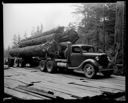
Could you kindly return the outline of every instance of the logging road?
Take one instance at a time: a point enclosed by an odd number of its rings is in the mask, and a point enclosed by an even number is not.
[[[89,79],[85,78],[83,74],[75,72],[73,73],[59,73],[51,74],[44,72],[40,72],[40,70],[35,68],[10,68],[4,70],[4,93],[20,99],[29,100],[41,100],[58,99],[56,98],[63,99],[79,99],[87,97],[93,97],[102,95],[105,93],[122,95],[117,93],[125,93],[125,77],[121,76],[117,76],[113,75],[109,78],[106,78],[101,75],[100,75],[95,79]]]

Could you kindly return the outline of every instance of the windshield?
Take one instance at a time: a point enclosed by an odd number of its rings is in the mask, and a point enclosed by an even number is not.
[[[103,53],[103,50],[97,47],[89,46],[82,46],[81,49],[82,47],[82,52],[85,52],[83,53],[87,52],[94,53],[92,52]]]

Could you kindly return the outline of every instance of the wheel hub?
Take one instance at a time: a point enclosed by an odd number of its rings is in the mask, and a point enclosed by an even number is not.
[[[93,71],[91,67],[86,68],[87,71],[86,71],[88,75],[94,74],[93,73]]]

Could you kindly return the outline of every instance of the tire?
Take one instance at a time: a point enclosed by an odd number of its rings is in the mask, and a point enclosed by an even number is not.
[[[19,67],[19,59],[17,57],[14,61],[14,67]]]
[[[105,78],[106,77],[110,77],[113,73],[113,71],[105,71],[107,72],[102,72]]]
[[[22,60],[20,58],[19,63],[19,67],[23,67],[21,66],[22,64]]]
[[[57,69],[56,68],[55,62],[51,60],[49,61],[48,61],[46,65],[47,71],[47,72],[52,73],[56,72]]]
[[[19,67],[22,67],[21,64],[22,63],[19,63]]]
[[[94,66],[95,65],[90,64],[92,63],[89,63],[85,64],[85,65],[83,69],[85,77],[89,78],[90,79],[94,78],[96,75],[96,70]]]
[[[41,60],[39,65],[40,71],[44,72],[45,70],[46,72],[46,61],[45,60]]]

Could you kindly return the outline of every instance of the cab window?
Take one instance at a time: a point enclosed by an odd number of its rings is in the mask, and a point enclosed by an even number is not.
[[[80,53],[81,51],[80,47],[72,47],[72,53]]]
[[[94,48],[90,46],[82,46],[82,52],[86,53],[87,52],[91,52],[89,53],[95,52]]]

